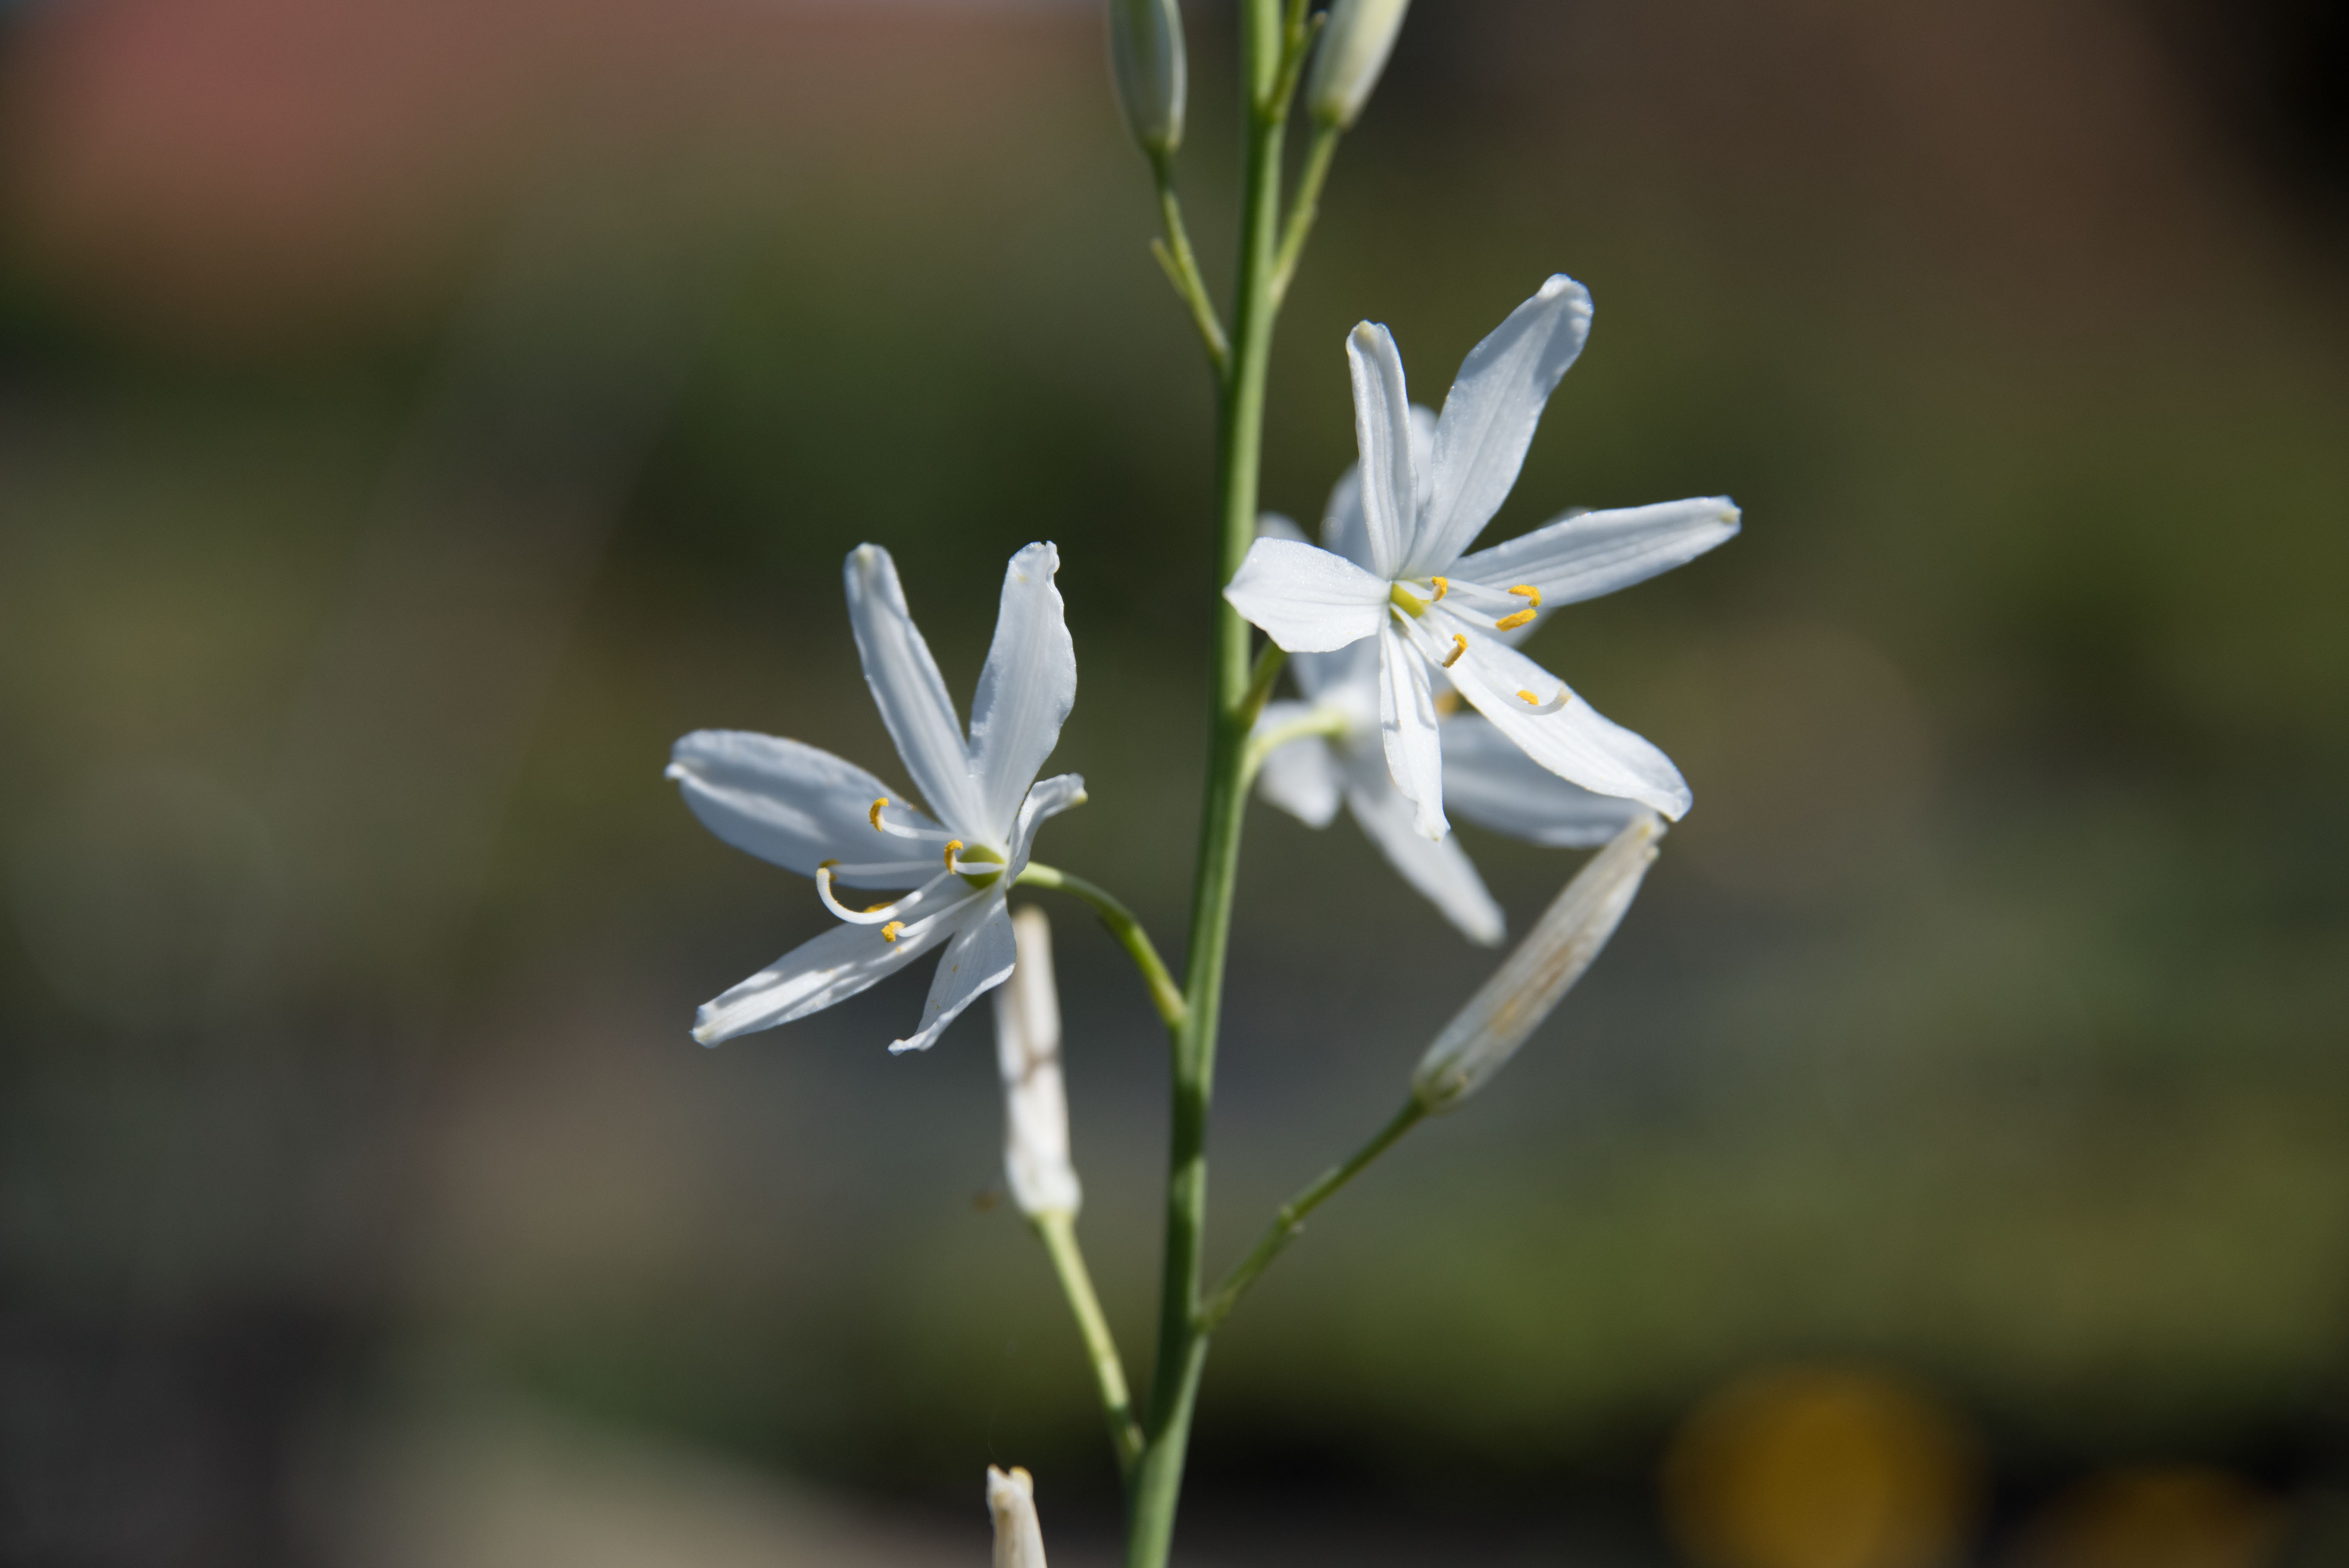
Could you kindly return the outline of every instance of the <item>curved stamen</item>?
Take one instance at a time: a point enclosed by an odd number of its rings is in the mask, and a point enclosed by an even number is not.
[[[881,934],[885,941],[893,944],[897,942],[905,928],[905,922],[893,920],[882,926]]]
[[[1440,665],[1441,668],[1449,669],[1464,655],[1467,649],[1467,642],[1464,635],[1455,633],[1453,637],[1454,645],[1452,651],[1442,658]]]
[[[888,835],[926,842],[938,842],[947,836],[942,830],[908,827],[884,820],[882,812],[892,802],[888,797],[874,799],[868,810],[868,819],[876,830]]]
[[[1542,596],[1538,588],[1529,585],[1516,585],[1506,590],[1507,594],[1527,598],[1530,602],[1527,607],[1498,619],[1495,623],[1495,630],[1509,631],[1535,621],[1542,601]]]
[[[1439,603],[1450,593],[1450,579],[1442,575],[1432,576],[1431,582],[1434,591],[1431,603]]]
[[[942,872],[919,887],[897,899],[872,906],[862,912],[853,910],[840,902],[833,891],[833,868],[840,862],[827,860],[817,868],[815,880],[820,899],[827,909],[843,922],[857,924],[880,924],[887,922],[895,912],[934,889],[947,880],[947,873]]]
[[[947,841],[944,848],[943,861],[946,870],[949,872],[954,872],[957,869],[955,860],[957,852],[965,847],[963,840],[955,839]]]
[[[1540,589],[1528,583],[1513,586],[1506,590],[1507,594],[1527,598],[1530,608],[1537,611],[1542,606],[1543,597]]]
[[[1528,705],[1537,715],[1546,715],[1560,711],[1571,703],[1574,696],[1568,688],[1561,686],[1558,696],[1554,700],[1545,703],[1529,690],[1521,689],[1515,694]]]
[[[882,830],[881,812],[889,803],[888,798],[885,796],[874,799],[868,810],[868,818],[876,831]]]

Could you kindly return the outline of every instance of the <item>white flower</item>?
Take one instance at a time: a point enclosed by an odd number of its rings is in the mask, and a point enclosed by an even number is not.
[[[1364,832],[1399,873],[1473,942],[1495,946],[1505,935],[1506,918],[1454,835],[1430,841],[1414,830],[1413,806],[1396,790],[1387,769],[1378,721],[1378,655],[1368,641],[1332,653],[1295,655],[1288,665],[1305,700],[1270,702],[1256,727],[1258,737],[1297,736],[1268,752],[1258,784],[1267,799],[1316,829],[1329,825],[1342,801]],[[1438,697],[1445,799],[1455,813],[1489,829],[1546,847],[1583,847],[1602,843],[1645,808],[1637,801],[1597,794],[1541,769],[1481,716],[1457,711],[1457,698]],[[1340,542],[1350,482],[1341,480],[1324,530],[1334,549]],[[1266,531],[1278,537],[1287,520],[1267,518]]]
[[[975,998],[1012,974],[1016,947],[1005,894],[1026,865],[1038,824],[1084,799],[1082,779],[1072,774],[1035,781],[1073,703],[1077,670],[1054,576],[1060,561],[1050,542],[1029,545],[1009,561],[996,632],[976,693],[968,741],[928,649],[912,621],[889,553],[870,544],[850,552],[844,570],[852,625],[869,688],[928,813],[857,766],[795,741],[740,731],[698,731],[677,742],[667,771],[702,823],[730,844],[815,880],[820,898],[845,924],[807,943],[699,1009],[694,1037],[708,1045],[796,1020],[855,995],[933,949],[943,949],[917,1032],[891,1045],[893,1052],[926,1048]],[[861,911],[840,903],[833,886],[914,891]]]
[[[1432,841],[1446,831],[1440,738],[1432,683],[1439,674],[1543,769],[1602,794],[1631,798],[1677,819],[1692,803],[1688,788],[1668,758],[1641,738],[1609,721],[1514,646],[1507,634],[1530,625],[1542,609],[1601,595],[1683,562],[1735,534],[1738,509],[1719,497],[1566,515],[1520,538],[1464,556],[1513,486],[1547,398],[1583,346],[1591,310],[1587,291],[1564,274],[1553,276],[1466,357],[1420,458],[1413,455],[1413,418],[1400,357],[1385,328],[1364,322],[1348,338],[1356,410],[1363,542],[1353,558],[1299,541],[1259,539],[1226,592],[1232,605],[1290,653],[1334,651],[1371,637],[1378,639],[1380,722],[1390,775],[1414,809],[1415,829]]]
[[[1019,1210],[1030,1219],[1051,1211],[1073,1215],[1081,1209],[1081,1190],[1071,1161],[1069,1119],[1060,1052],[1061,1035],[1049,922],[1041,909],[1028,905],[1012,916],[1017,945],[1017,965],[1009,980],[993,993],[999,1062],[1006,1105],[1005,1162],[1008,1185]]]
[[[995,1527],[994,1568],[1048,1568],[1034,1502],[1032,1476],[1024,1468],[1015,1467],[1008,1472],[990,1465],[988,1471],[987,1499]]]
[[[1643,811],[1579,872],[1493,976],[1471,997],[1426,1052],[1413,1077],[1413,1094],[1433,1112],[1447,1109],[1482,1087],[1503,1068],[1588,969],[1621,922],[1656,855],[1662,827],[1654,816]]]

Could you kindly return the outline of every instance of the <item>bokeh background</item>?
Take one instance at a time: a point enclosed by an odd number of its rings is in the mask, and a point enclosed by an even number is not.
[[[1144,246],[1155,214],[1110,97],[1096,5],[971,0],[47,0],[0,25],[0,1558],[30,1565],[976,1563],[984,1463],[1031,1466],[1058,1563],[1112,1560],[1116,1484],[1044,1261],[1000,1196],[992,1046],[982,1008],[924,1057],[888,1058],[917,984],[709,1053],[686,1037],[692,1006],[828,923],[807,886],[708,838],[659,776],[672,738],[713,724],[788,733],[895,772],[852,658],[836,570],[858,541],[889,544],[958,697],[974,682],[1007,553],[1057,540],[1082,685],[1058,759],[1092,785],[1049,857],[1113,885],[1177,944],[1201,765],[1210,443],[1206,377]],[[1311,519],[1352,445],[1340,337],[1361,316],[1392,324],[1423,394],[1552,270],[1587,281],[1599,315],[1495,534],[1584,505],[1731,492],[1748,531],[1697,565],[1559,618],[1535,651],[1682,761],[1700,799],[1609,955],[1493,1093],[1417,1135],[1316,1223],[1219,1339],[1201,1414],[1182,1561],[1815,1568],[2261,1568],[2349,1562],[2349,28],[2323,0],[1427,1],[1339,169],[1277,352],[1267,504]],[[1235,1255],[1271,1204],[1384,1118],[1423,1043],[1487,966],[1339,824],[1319,835],[1258,808],[1239,908],[1216,1158],[1218,1256]],[[1146,1350],[1164,1107],[1160,1037],[1114,947],[1067,906],[1057,915],[1087,1241],[1128,1355]],[[1213,277],[1232,234],[1230,8],[1195,4],[1188,197]],[[1469,846],[1520,923],[1575,864],[1468,830]]]

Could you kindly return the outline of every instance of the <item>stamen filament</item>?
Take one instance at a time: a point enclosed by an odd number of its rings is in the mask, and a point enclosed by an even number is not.
[[[883,923],[895,913],[938,886],[950,873],[941,872],[916,889],[896,899],[871,906],[861,912],[850,908],[840,902],[833,889],[833,868],[841,862],[827,860],[817,867],[815,881],[820,900],[836,917],[849,923],[870,925]]]

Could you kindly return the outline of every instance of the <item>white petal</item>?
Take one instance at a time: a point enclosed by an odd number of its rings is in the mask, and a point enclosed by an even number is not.
[[[851,621],[864,674],[880,712],[912,779],[932,813],[955,830],[975,839],[985,836],[980,794],[957,717],[934,660],[909,614],[891,556],[884,548],[865,543],[849,553],[844,571]]]
[[[705,826],[729,844],[803,875],[812,875],[820,861],[840,860],[834,874],[844,884],[862,887],[905,887],[924,880],[935,870],[935,856],[909,856],[907,841],[875,832],[867,815],[874,800],[886,796],[897,810],[901,794],[864,770],[830,753],[795,741],[749,732],[704,729],[678,740],[666,775],[678,783],[685,801]],[[932,825],[920,813],[905,807],[897,815],[921,827]]]
[[[1037,781],[1023,799],[1011,835],[1011,875],[1016,877],[1029,859],[1036,831],[1044,820],[1084,803],[1087,798],[1082,776],[1076,774],[1062,774]]]
[[[1711,497],[1630,508],[1585,511],[1562,517],[1521,537],[1463,558],[1454,569],[1457,576],[1498,589],[1526,583],[1540,589],[1547,605],[1568,603],[1593,598],[1637,583],[1692,559],[1726,542],[1740,531],[1740,510],[1725,497]]]
[[[1591,314],[1590,297],[1579,283],[1557,273],[1469,354],[1446,397],[1436,431],[1427,515],[1405,570],[1410,576],[1442,572],[1464,551],[1504,502],[1516,480],[1547,398],[1584,346]]]
[[[1281,513],[1267,511],[1259,514],[1256,537],[1279,539],[1299,542],[1311,542],[1306,533],[1294,520]]]
[[[1304,542],[1259,538],[1224,593],[1237,611],[1288,652],[1333,650],[1373,634],[1382,621],[1389,597],[1389,583],[1339,556]]]
[[[1350,769],[1346,789],[1347,805],[1366,835],[1406,882],[1429,900],[1472,942],[1487,946],[1499,944],[1506,931],[1505,916],[1454,836],[1431,841],[1417,831],[1413,806],[1394,789],[1379,756],[1371,753]]]
[[[1321,542],[1325,548],[1367,568],[1371,565],[1367,527],[1362,510],[1360,462],[1349,465],[1332,490],[1323,515]],[[1416,490],[1413,511],[1414,515],[1424,508],[1432,469],[1433,441],[1438,416],[1423,405],[1413,404],[1410,408],[1411,446]]]
[[[790,1023],[854,996],[947,940],[981,901],[981,895],[954,878],[935,892],[907,901],[902,913],[909,929],[894,943],[871,925],[840,925],[800,946],[699,1009],[693,1037],[709,1047],[745,1034]]]
[[[992,894],[978,901],[986,909],[982,918],[962,920],[941,956],[922,1015],[921,1027],[913,1035],[890,1044],[892,1054],[927,1049],[970,1003],[1010,976],[1017,962],[1016,939],[999,882]]]
[[[1603,717],[1578,695],[1555,712],[1534,713],[1519,693],[1531,692],[1546,706],[1559,695],[1564,684],[1525,655],[1461,621],[1470,647],[1449,672],[1455,686],[1520,749],[1547,770],[1599,793],[1634,799],[1675,820],[1684,814],[1692,801],[1687,785],[1668,758],[1649,741]]]
[[[1268,800],[1315,829],[1326,828],[1340,805],[1340,781],[1337,765],[1326,737],[1307,735],[1277,748],[1264,760],[1257,788]],[[1310,704],[1288,701],[1268,702],[1256,727],[1260,734],[1299,721],[1315,711]]]
[[[1477,715],[1459,715],[1443,724],[1444,794],[1447,812],[1492,830],[1545,847],[1585,847],[1603,843],[1648,807],[1636,800],[1597,794],[1552,773],[1535,762],[1489,721]]]
[[[970,753],[981,792],[986,829],[994,843],[1008,842],[1020,801],[1053,748],[1075,699],[1077,669],[1061,598],[1053,581],[1059,562],[1055,545],[1030,543],[1013,556],[1006,573],[995,634],[974,698]]]
[[[1391,335],[1381,326],[1364,321],[1348,335],[1347,349],[1353,392],[1361,477],[1361,490],[1370,571],[1390,581],[1411,553],[1417,529],[1418,485],[1412,459],[1410,407],[1402,365]]]
[[[1381,728],[1383,750],[1395,788],[1413,804],[1415,830],[1432,841],[1450,831],[1443,810],[1441,746],[1426,662],[1406,641],[1401,630],[1391,624],[1382,631],[1381,645]]]

